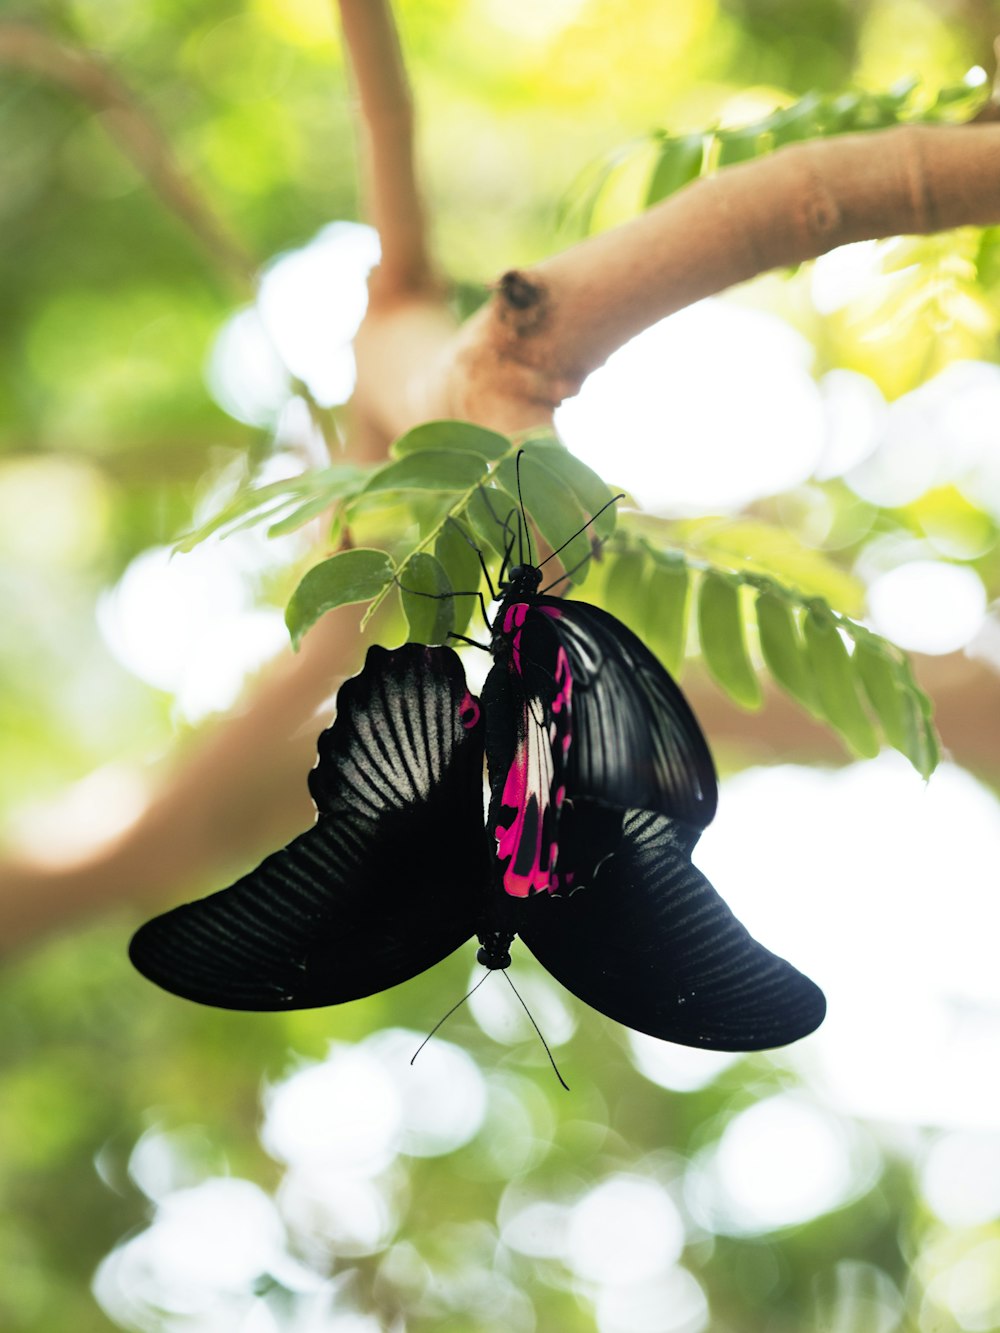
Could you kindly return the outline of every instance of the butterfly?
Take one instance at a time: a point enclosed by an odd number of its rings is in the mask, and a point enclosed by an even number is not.
[[[470,692],[461,659],[450,646],[370,647],[362,671],[339,688],[335,722],[320,735],[309,787],[318,814],[314,826],[227,888],[143,924],[130,943],[130,959],[142,974],[168,991],[207,1005],[246,1010],[287,1010],[338,1004],[380,992],[424,972],[476,936],[479,962],[490,970],[507,969],[515,935],[566,989],[605,1015],[641,1033],[700,1048],[746,1051],[784,1045],[813,1031],[826,1013],[824,995],[813,982],[753,939],[692,861],[692,850],[717,809],[717,778],[706,740],[679,687],[639,638],[606,610],[539,591],[542,569],[528,559],[510,568],[510,545],[501,575],[489,646],[494,661],[479,698]],[[484,825],[483,758],[489,774],[489,803]]]

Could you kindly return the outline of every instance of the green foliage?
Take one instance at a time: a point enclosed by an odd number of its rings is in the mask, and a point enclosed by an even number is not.
[[[99,539],[58,568],[43,533],[53,507],[45,493],[24,512],[39,541],[19,549],[6,522],[0,559],[6,630],[0,637],[0,786],[12,810],[107,765],[166,751],[178,737],[172,699],[113,660],[93,612],[132,557],[192,526],[191,501],[220,450],[258,459],[270,446],[267,431],[225,415],[202,378],[213,337],[250,294],[162,201],[106,133],[116,121],[32,69],[4,69],[4,151],[0,165],[0,450],[14,459],[87,461],[110,500]],[[396,1023],[427,1031],[468,982],[464,952],[409,985],[334,1012],[258,1015],[212,1012],[160,994],[131,975],[122,945],[136,917],[130,911],[89,932],[76,929],[6,962],[1,982],[0,1326],[12,1332],[108,1330],[90,1290],[97,1262],[150,1219],[128,1157],[144,1129],[187,1130],[232,1171],[273,1189],[278,1169],[257,1141],[259,1089],[297,1063]],[[552,253],[551,213],[577,163],[595,158],[612,134],[701,114],[705,100],[754,83],[793,90],[838,87],[852,74],[889,83],[901,58],[946,80],[972,58],[987,63],[990,32],[948,13],[835,0],[680,4],[665,25],[663,4],[508,7],[400,0],[404,45],[420,106],[430,212],[463,314],[485,299],[484,275]],[[518,1198],[551,1203],[582,1192],[615,1170],[677,1175],[751,1099],[788,1086],[785,1059],[747,1057],[706,1089],[668,1093],[638,1074],[620,1030],[591,1015],[559,1055],[575,1091],[565,1097],[527,1041],[508,1051],[485,1038],[464,1009],[446,1035],[479,1058],[496,1103],[487,1128],[461,1152],[439,1159],[396,1158],[386,1176],[402,1208],[397,1244],[383,1253],[339,1256],[326,1241],[315,1258],[342,1298],[374,1284],[383,1320],[422,1329],[497,1327],[593,1331],[593,1287],[575,1281],[558,1259],[514,1253],[499,1234]],[[352,110],[330,7],[316,0],[136,6],[80,0],[30,14],[61,43],[86,42],[150,106],[188,185],[263,265],[334,218],[357,217]],[[880,1156],[877,1189],[808,1225],[750,1238],[701,1235],[684,1257],[706,1292],[713,1329],[890,1326],[894,1314],[850,1279],[862,1254],[906,1296],[905,1327],[953,1319],[930,1300],[927,1237],[938,1246],[941,1228],[909,1167]],[[581,572],[606,602],[605,580],[622,560],[613,605],[679,673],[704,570],[733,574],[757,594],[756,621],[741,589],[746,649],[794,694],[806,670],[803,625],[812,596],[850,613],[858,586],[836,566],[792,569],[794,542],[705,524],[655,527],[633,552],[623,533]],[[478,561],[443,510],[457,513],[495,572],[516,532],[516,498],[495,480],[472,492],[384,491],[360,495],[369,474],[338,466],[241,493],[184,544],[260,522],[274,536],[315,520],[406,557],[434,556],[459,590],[480,584]],[[897,257],[921,262],[928,291],[950,291],[926,255],[937,244],[943,264],[968,251],[968,275],[959,293],[986,328],[975,342],[953,340],[959,306],[934,298],[927,340],[892,333],[889,310],[858,312],[818,340],[820,360],[871,374],[892,398],[958,355],[995,358],[993,288],[1000,286],[1000,232],[971,230],[938,241],[908,241]],[[769,128],[645,135],[614,156],[593,197],[601,202],[644,153],[637,204],[667,196],[703,170],[791,141],[816,112],[808,96]],[[938,758],[928,707],[902,654],[835,614],[875,722],[927,774]],[[381,551],[365,577],[351,551],[307,588],[318,615],[324,578],[341,602],[395,586]],[[460,425],[454,437],[436,423],[396,443],[397,462],[429,431],[434,448],[508,457],[507,441]],[[530,1322],[462,1303],[505,1276],[520,1289]],[[182,1282],[128,1326],[159,1330],[189,1323]],[[854,1292],[855,1307],[818,1311],[815,1293],[831,1283]],[[587,515],[595,511],[566,458],[555,454],[561,480]],[[427,1314],[424,1302],[435,1289],[457,1294],[448,1315]],[[993,1241],[996,1225],[959,1230],[957,1245]],[[980,566],[996,595],[995,529]],[[457,628],[478,606],[469,596],[452,602]],[[961,87],[953,112],[965,118],[976,95]],[[220,880],[177,887],[179,898],[218,888]],[[613,509],[590,531],[607,538],[616,526]],[[615,131],[602,94],[614,79]],[[879,511],[876,530],[884,533],[899,517]],[[880,40],[903,20],[905,42]],[[982,511],[956,521],[966,535]]]
[[[366,474],[363,469],[351,464],[340,464],[304,473],[259,487],[248,486],[240,489],[222,509],[177,542],[177,549],[182,552],[189,551],[214,533],[224,537],[266,522],[268,537],[280,536],[296,530],[328,510],[343,496],[354,490],[364,481]]]
[[[834,619],[828,608],[812,605],[806,612],[803,629],[806,661],[815,678],[820,706],[828,721],[840,732],[859,755],[869,758],[878,752],[879,745],[871,724],[862,707],[852,662]]]
[[[392,581],[395,573],[392,561],[386,552],[373,549],[358,548],[339,552],[308,571],[297,587],[286,608],[286,622],[294,645],[298,645],[303,635],[326,612],[342,605],[367,602],[381,593]]]
[[[475,544],[465,525],[452,518],[442,525],[435,540],[434,553],[439,563],[451,572],[454,591],[458,594],[451,603],[453,610],[453,624],[449,627],[456,633],[464,632],[478,604],[477,598],[469,594],[479,592],[482,575],[482,570]]]
[[[815,589],[822,582],[823,562],[814,552],[809,568],[813,583],[803,588],[777,564],[773,575],[760,573],[760,561],[748,558],[739,570],[694,555],[694,545],[682,551],[667,545],[680,531],[691,533],[691,524],[669,525],[631,516],[609,543],[600,593],[602,601],[650,645],[675,677],[682,673],[689,605],[696,604],[700,656],[713,680],[736,703],[750,710],[760,707],[763,698],[759,673],[764,666],[776,683],[803,708],[832,729],[855,755],[870,756],[879,751],[876,725],[889,745],[903,753],[925,779],[932,773],[940,757],[929,701],[915,682],[905,653],[832,606]],[[765,524],[758,524],[764,550],[769,547]]]
[[[663,128],[616,148],[586,169],[572,185],[560,209],[559,222],[585,235],[592,229],[598,204],[616,176],[631,167],[637,157],[650,158],[639,208],[650,208],[700,176],[765,155],[787,145],[842,134],[884,129],[898,124],[963,122],[974,116],[989,95],[985,84],[970,82],[940,88],[935,95],[927,95],[917,79],[908,79],[883,92],[861,90],[829,95],[814,92],[745,126],[728,128],[711,127],[695,133],[674,134]]]
[[[592,514],[611,502],[611,492],[594,473],[549,436],[526,440],[522,445],[464,422],[424,424],[395,444],[393,459],[339,491],[348,524],[364,517],[370,498],[388,492],[426,494],[444,497],[445,504],[422,516],[416,541],[396,542],[381,564],[369,558],[362,568],[361,582],[340,571],[343,554],[310,571],[295,590],[287,619],[295,641],[329,608],[351,601],[370,601],[365,621],[376,611],[396,580],[403,591],[406,620],[444,638],[458,621],[444,622],[457,612],[444,610],[444,601],[433,617],[415,606],[421,592],[447,590],[476,591],[480,574],[478,557],[470,542],[481,541],[499,556],[517,558],[518,472],[526,511],[541,536],[553,549],[567,541],[561,557],[575,584],[582,583],[589,573],[591,545],[584,528]],[[613,505],[598,520],[600,532],[610,533],[614,523]],[[332,584],[316,570],[334,569]],[[463,606],[458,614],[466,625],[471,612]],[[595,508],[586,510],[579,496]]]
[[[408,627],[408,638],[415,642],[431,644],[444,644],[453,630],[455,621],[451,582],[440,561],[432,555],[422,551],[415,554],[408,563],[405,584],[400,587],[401,600]]]
[[[745,640],[744,619],[740,603],[740,581],[715,570],[708,570],[703,574],[698,602],[698,628],[702,655],[709,672],[728,695],[746,709],[758,709],[762,702],[761,688],[750,660]]]
[[[397,585],[411,641],[440,643],[465,630],[477,605],[475,596],[450,597],[442,594],[478,592],[482,575],[477,548],[493,563],[495,587],[503,563],[518,560],[519,491],[536,532],[559,557],[574,589],[580,587],[595,568],[594,529],[609,542],[595,596],[650,644],[672,673],[680,674],[687,642],[689,605],[696,605],[699,651],[709,673],[724,692],[743,708],[758,709],[764,700],[758,670],[765,666],[780,687],[841,737],[852,753],[868,757],[879,751],[878,727],[888,744],[901,751],[926,778],[937,764],[938,750],[928,701],[915,684],[904,655],[844,613],[860,603],[859,584],[826,557],[760,520],[690,520],[670,525],[643,515],[631,515],[626,529],[615,531],[616,507],[606,483],[549,436],[530,438],[520,443],[467,423],[450,421],[424,424],[395,443],[392,460],[370,471],[339,467],[240,493],[223,511],[184,541],[186,546],[209,534],[259,522],[281,531],[337,504],[342,526],[363,521],[374,497],[393,494],[414,522],[393,525],[414,534],[388,544],[341,551],[306,572],[288,604],[286,619],[294,645],[326,611],[350,603],[367,603],[364,624]]]

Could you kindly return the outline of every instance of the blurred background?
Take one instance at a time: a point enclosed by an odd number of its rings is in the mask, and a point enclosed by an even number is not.
[[[264,1016],[207,1011],[160,993],[132,973],[124,953],[131,929],[154,910],[137,867],[135,901],[39,922],[0,970],[0,1327],[12,1330],[149,1330],[155,1333],[375,1333],[380,1329],[740,1333],[985,1333],[1000,1326],[999,626],[992,603],[1000,588],[1000,232],[975,230],[854,246],[679,313],[620,350],[558,414],[565,441],[612,483],[723,548],[735,534],[782,578],[804,546],[837,564],[872,626],[917,654],[918,673],[939,700],[947,760],[927,785],[895,754],[858,764],[776,701],[752,720],[723,705],[693,658],[684,675],[724,774],[720,811],[696,858],[750,930],[821,983],[831,1006],[824,1028],[792,1049],[744,1058],[688,1051],[634,1036],[573,1001],[520,948],[512,971],[573,1090],[564,1094],[505,986],[486,984],[409,1068],[415,1046],[471,982],[472,948],[403,987],[341,1010]],[[160,778],[205,740],[285,643],[282,603],[323,542],[314,531],[268,540],[254,529],[171,557],[172,543],[229,497],[251,469],[265,482],[323,461],[316,420],[344,429],[354,372],[351,349],[378,240],[359,220],[349,83],[327,0],[128,4],[113,0],[46,0],[21,15],[54,42],[92,46],[151,110],[191,189],[187,226],[120,151],[129,116],[112,97],[100,108],[0,32],[0,859],[0,901],[20,888],[11,865],[67,866],[138,817]],[[408,0],[397,8],[420,113],[420,144],[437,249],[466,311],[498,271],[537,260],[575,238],[560,209],[582,170],[658,126],[677,132],[746,124],[813,91],[884,90],[915,74],[927,91],[991,81],[997,8],[984,0],[682,0],[668,7],[650,0]],[[611,226],[635,206],[628,171],[600,197],[592,225]],[[240,246],[267,270],[255,299],[240,270]]]

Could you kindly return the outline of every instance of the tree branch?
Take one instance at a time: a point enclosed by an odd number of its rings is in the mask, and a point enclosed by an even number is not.
[[[391,9],[386,0],[338,0],[345,43],[351,59],[359,103],[359,132],[367,211],[381,238],[382,260],[370,292],[373,303],[431,290],[439,294],[443,287],[433,268],[427,248],[424,208],[414,161],[414,117],[412,100]]]
[[[256,262],[183,174],[162,131],[119,76],[94,54],[69,46],[30,24],[13,22],[0,25],[0,63],[39,75],[75,94],[102,115],[104,127],[170,211],[183,222],[226,276],[245,294],[252,292]]]
[[[462,329],[447,368],[436,377],[436,414],[468,417],[500,429],[515,430],[550,424],[552,411],[622,344],[658,320],[690,304],[774,268],[800,263],[853,241],[1000,222],[1000,125],[981,124],[965,126],[907,126],[786,146],[767,156],[697,181],[628,223],[578,244],[526,271],[504,275],[493,299]],[[414,423],[396,422],[399,431]]]
[[[382,236],[383,260],[356,347],[358,374],[354,452],[377,458],[390,438],[433,416],[458,416],[509,432],[550,423],[554,408],[627,339],[674,310],[771,268],[801,262],[847,241],[1000,221],[1000,126],[910,127],[798,145],[696,183],[630,223],[570,248],[526,272],[504,275],[491,302],[458,333],[437,287],[428,253],[412,150],[412,110],[387,0],[341,0],[345,37],[353,60],[365,130],[369,207]],[[130,830],[80,863],[57,871],[26,863],[1,866],[0,939],[24,941],[113,901],[161,902],[182,889],[195,890],[294,833],[309,820],[304,781],[319,726],[306,724],[337,681],[360,659],[353,607],[325,616],[296,659],[290,655],[256,688],[247,708],[231,717],[165,780],[151,807]],[[39,71],[117,116],[121,141],[161,197],[232,270],[245,274],[249,261],[189,190],[161,138],[118,80],[100,65],[25,27],[0,26],[0,60]],[[938,706],[943,737],[958,761],[997,776],[996,676],[978,664],[957,657],[952,678],[940,680],[925,662],[921,673]],[[739,713],[696,682],[691,690],[712,741],[762,747],[785,758],[837,751],[802,714],[776,699],[761,718]]]
[[[184,886],[191,893],[212,887],[213,877],[225,878],[308,827],[314,815],[305,781],[315,759],[317,734],[330,720],[319,712],[344,677],[358,668],[364,647],[357,630],[359,609],[350,605],[327,614],[308,636],[299,655],[287,650],[250,689],[246,705],[207,728],[184,759],[159,776],[148,805],[131,826],[83,855],[71,857],[65,864],[23,855],[0,862],[0,950],[9,952],[53,930],[75,925],[85,916],[125,903],[145,904],[150,911]],[[53,840],[58,842],[59,827],[53,826]]]
[[[367,212],[380,234],[381,262],[369,280],[369,308],[355,341],[357,379],[353,403],[361,431],[383,452],[399,433],[398,422],[416,423],[436,414],[428,391],[428,369],[447,355],[458,326],[445,301],[445,287],[429,256],[424,208],[414,158],[414,116],[410,92],[390,5],[384,0],[339,0],[344,37],[358,89],[360,154]]]

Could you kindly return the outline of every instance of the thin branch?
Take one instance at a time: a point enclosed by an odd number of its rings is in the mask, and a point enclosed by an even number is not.
[[[25,23],[0,23],[0,63],[36,74],[72,92],[100,113],[104,127],[166,206],[187,227],[220,268],[246,294],[252,292],[256,262],[199,193],[194,190],[175,159],[167,139],[150,114],[115,72],[95,54],[64,44],[38,28]]]
[[[351,59],[360,108],[361,159],[367,199],[367,211],[381,238],[382,256],[380,267],[372,285],[372,300],[389,299],[439,288],[428,252],[424,210],[414,162],[414,116],[412,100],[391,8],[387,0],[339,0],[345,43]]]

